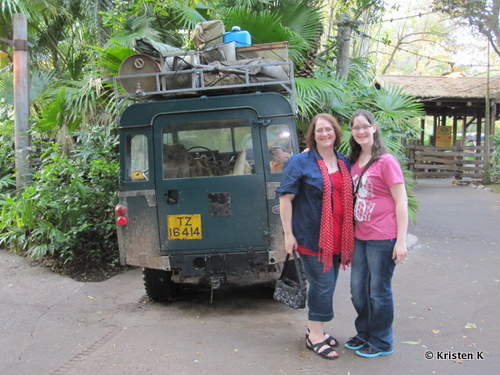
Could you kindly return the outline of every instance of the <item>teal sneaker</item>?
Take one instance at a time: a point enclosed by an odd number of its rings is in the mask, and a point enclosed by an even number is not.
[[[365,345],[360,349],[356,351],[356,354],[362,357],[371,358],[372,358],[384,355],[388,355],[392,354],[395,350],[383,351],[379,350],[367,344],[368,345]]]
[[[365,341],[362,340],[357,337],[352,337],[343,345],[347,348],[351,350],[355,350],[363,348],[364,344],[365,346]]]

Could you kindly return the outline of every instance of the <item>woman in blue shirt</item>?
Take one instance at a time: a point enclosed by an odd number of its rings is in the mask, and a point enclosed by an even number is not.
[[[309,151],[291,156],[284,170],[280,187],[276,190],[280,201],[280,213],[284,234],[285,249],[289,254],[294,250],[301,254],[308,283],[308,331],[306,335],[306,346],[325,359],[337,359],[339,354],[332,348],[338,346],[338,341],[324,332],[324,323],[333,319],[333,296],[340,263],[344,268],[350,265],[354,244],[352,207],[353,209],[352,183],[349,171],[350,165],[346,158],[334,149],[341,144],[342,132],[335,118],[328,114],[323,113],[315,116],[311,121],[306,136],[306,145]]]

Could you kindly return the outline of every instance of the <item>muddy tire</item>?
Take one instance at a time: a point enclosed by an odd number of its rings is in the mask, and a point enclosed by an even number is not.
[[[171,280],[172,272],[168,271],[154,269],[144,268],[143,271],[143,279],[146,292],[147,296],[151,299],[157,301],[169,301],[173,300],[176,296],[178,289],[175,283]]]

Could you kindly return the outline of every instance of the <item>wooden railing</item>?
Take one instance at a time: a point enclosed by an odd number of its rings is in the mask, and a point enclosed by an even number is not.
[[[414,178],[437,178],[454,177],[457,179],[468,179],[479,180],[483,178],[484,170],[484,156],[485,146],[467,146],[459,145],[447,147],[425,146],[414,144],[407,145],[408,153],[408,167],[413,173]]]

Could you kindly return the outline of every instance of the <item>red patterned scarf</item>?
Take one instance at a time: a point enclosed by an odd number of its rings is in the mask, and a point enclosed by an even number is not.
[[[332,267],[333,263],[334,244],[333,243],[333,215],[331,182],[327,167],[323,159],[318,159],[317,161],[322,175],[324,186],[322,205],[319,246],[321,262],[324,264],[323,271],[326,272]],[[353,207],[353,203],[352,182],[351,177],[343,160],[338,159],[338,165],[343,178],[343,183],[341,197],[342,201],[343,213],[341,241],[341,264],[343,269],[346,269],[351,263],[354,246]]]

